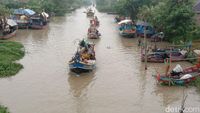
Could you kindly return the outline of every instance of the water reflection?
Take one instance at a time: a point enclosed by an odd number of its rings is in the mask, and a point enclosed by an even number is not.
[[[92,86],[92,82],[94,82],[95,78],[94,80],[95,76],[95,72],[92,72],[88,74],[89,73],[83,73],[78,75],[78,74],[71,72],[69,74],[68,82],[70,87],[70,91],[73,97],[77,98],[81,97],[85,97],[87,96],[88,88],[89,90]]]

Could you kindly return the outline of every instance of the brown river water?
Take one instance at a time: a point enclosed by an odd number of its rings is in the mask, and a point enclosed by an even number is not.
[[[140,60],[140,49],[137,45],[137,38],[126,38],[120,37],[117,28],[117,24],[113,21],[114,15],[113,15],[96,12],[101,24],[99,30],[102,35],[101,39],[97,40],[90,40],[96,44],[97,68],[92,72],[79,75],[73,73],[69,71],[68,64],[76,49],[78,39],[81,39],[86,37],[88,26],[89,28],[89,20],[84,13],[85,9],[81,8],[63,17],[57,17],[53,18],[47,29],[41,30],[19,30],[16,37],[11,39],[23,43],[26,49],[26,55],[23,59],[19,61],[25,67],[16,76],[0,79],[0,104],[7,106],[12,113],[166,113],[165,111],[168,106],[175,107],[179,107],[181,104],[183,92],[184,88],[188,96],[185,106],[188,107],[200,107],[200,92],[194,87],[174,87],[160,86],[152,76],[156,71],[163,72],[165,65],[163,64],[148,64],[148,70],[144,71],[144,64]],[[184,66],[190,66],[191,64],[184,62],[179,63]]]

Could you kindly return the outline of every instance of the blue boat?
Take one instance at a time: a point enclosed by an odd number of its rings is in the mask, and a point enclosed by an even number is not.
[[[138,21],[136,24],[136,31],[138,36],[144,37],[144,29],[146,26],[146,36],[149,37],[153,36],[155,33],[155,29],[149,24],[142,21]]]
[[[93,70],[94,68],[95,70],[96,65],[96,61],[94,48],[94,44],[90,44],[84,40],[82,40],[79,44],[78,50],[77,51],[74,56],[69,62],[69,66],[70,70],[77,73],[84,72],[88,72]]]
[[[136,28],[135,25],[132,20],[126,19],[128,20],[124,20],[118,23],[119,27],[119,32],[121,36],[126,37],[135,37],[136,32]]]

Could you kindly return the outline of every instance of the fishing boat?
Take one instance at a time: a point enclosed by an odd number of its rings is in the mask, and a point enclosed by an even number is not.
[[[186,54],[184,50],[184,52],[178,51],[169,51],[163,50],[165,51],[157,51],[147,54],[147,62],[158,63],[163,63],[166,61],[164,60],[170,59],[172,63],[173,62],[185,61],[185,56],[186,58],[185,54]],[[141,59],[143,63],[145,60],[145,54],[142,54],[142,55]]]
[[[15,9],[12,16],[10,17],[18,24],[18,28],[21,29],[25,29],[29,28],[30,21],[30,17],[34,15],[35,14],[37,14],[32,10],[28,9],[24,9],[20,8],[21,9]]]
[[[77,73],[84,72],[93,71],[91,70],[95,69],[96,65],[96,61],[94,48],[94,44],[91,44],[85,41],[86,40],[81,40],[83,41],[80,41],[79,46],[77,51],[72,59],[72,60],[69,61],[69,66],[70,70]]]
[[[119,27],[119,32],[121,36],[126,37],[135,37],[136,33],[136,28],[132,20],[126,19],[128,20],[124,20],[118,23]]]
[[[198,63],[197,65],[183,69],[182,68],[180,65],[177,65],[171,72],[171,73],[166,76],[166,74],[161,74],[163,75],[157,74],[156,79],[157,79],[159,83],[163,84],[172,85],[184,85],[189,83],[195,80],[196,80],[196,78],[200,76],[200,66]]]
[[[149,23],[142,21],[137,21],[136,24],[136,28],[137,36],[144,37],[144,30],[146,27],[146,31],[145,32],[147,37],[149,37],[149,38],[155,34],[155,30]]]
[[[17,23],[11,19],[8,19],[4,22],[6,23],[2,26],[3,25],[0,26],[2,29],[0,31],[0,39],[8,39],[16,35],[17,27]]]
[[[95,13],[95,11],[91,8],[89,8],[86,13],[88,17],[93,17]]]
[[[157,78],[158,82],[162,84],[165,84],[170,85],[168,84],[175,85],[183,85],[193,82],[191,81],[195,81],[198,76],[200,76],[200,73],[196,72],[188,74],[183,75],[185,74],[179,75],[183,77],[185,76],[189,76],[186,78],[177,78],[177,79],[165,76],[157,76]]]
[[[89,39],[99,39],[101,35],[97,29],[96,27],[92,26],[88,29],[88,34],[87,34]]]
[[[49,15],[47,13],[43,12],[39,14],[36,14],[30,17],[30,23],[29,27],[33,29],[42,29],[47,27],[48,19]]]

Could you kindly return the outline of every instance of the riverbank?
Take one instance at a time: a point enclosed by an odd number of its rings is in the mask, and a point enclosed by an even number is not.
[[[7,108],[3,106],[0,105],[0,113],[9,113]]]
[[[21,44],[17,42],[6,41],[2,40],[4,41],[0,41],[0,55],[1,53],[0,58],[0,77],[5,77],[12,76],[18,73],[23,67],[22,65],[16,62],[16,61],[21,59],[25,55],[24,46]]]

